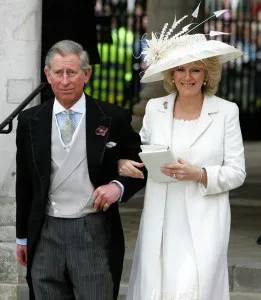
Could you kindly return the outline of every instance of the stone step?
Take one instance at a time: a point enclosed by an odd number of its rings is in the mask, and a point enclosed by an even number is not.
[[[0,197],[0,300],[15,300],[20,297],[20,289],[16,288],[21,276],[22,279],[25,275],[25,268],[20,267],[17,262],[16,257],[15,230],[15,199],[12,197]],[[29,299],[25,297],[20,299]],[[26,286],[24,289],[27,290]]]
[[[27,284],[21,284],[18,286],[17,295],[17,300],[29,300],[29,290]]]
[[[15,212],[16,208],[15,203],[15,199],[12,197],[1,197],[0,195],[0,226],[15,226]]]
[[[256,239],[261,233],[260,229],[261,225],[260,215],[261,213],[261,199],[253,200],[251,203],[234,197],[231,205],[232,219],[231,234],[228,257],[230,291],[234,293],[261,293],[261,247],[256,244]],[[125,237],[126,247],[125,252],[124,267],[122,277],[122,282],[128,283],[129,279],[134,251],[137,232],[143,204],[142,190],[138,195],[129,201],[127,205],[121,205],[120,210]],[[256,201],[257,205],[253,205]]]
[[[261,293],[261,264],[253,266],[249,265],[248,266],[241,264],[237,264],[237,265],[230,263],[228,268],[229,276],[229,284],[231,292],[244,292]],[[131,270],[133,253],[133,249],[126,249],[122,278],[123,283],[128,283]]]
[[[229,275],[229,284],[231,292],[241,292],[246,293],[244,292],[260,293],[261,296],[261,266],[255,266],[251,267],[242,265],[230,265],[228,269]],[[125,285],[122,286],[126,286],[126,283],[129,281],[130,271],[131,271],[132,259],[124,258],[124,265],[122,277],[122,281]]]
[[[230,293],[231,299],[229,300],[261,300],[261,293],[237,293],[231,292],[233,293]],[[18,289],[18,300],[27,300],[29,299],[28,294],[28,289],[26,285],[20,285]],[[121,284],[120,292],[119,295],[118,300],[126,300],[127,284]],[[6,295],[5,296],[0,294],[0,300],[7,300]],[[14,299],[10,298],[8,299],[12,300]]]
[[[253,294],[255,293],[232,293],[230,294],[231,296],[230,300],[261,300],[261,295],[260,293],[256,294],[258,293]]]
[[[237,293],[231,292],[230,295],[230,300],[261,300],[261,293]],[[126,285],[122,285],[121,290],[119,295],[118,300],[126,300],[126,295],[127,287]]]
[[[245,292],[260,293],[261,295],[261,268],[241,266],[237,266],[233,265],[234,266],[229,266],[228,270],[229,272],[229,281],[230,291],[233,292]],[[126,284],[129,280],[130,272],[131,271],[132,259],[129,259],[125,258],[124,263],[124,265],[122,277],[122,282]]]
[[[253,294],[237,293],[231,293],[230,296],[231,296],[230,300],[261,300],[261,295],[259,294]],[[118,297],[118,300],[126,300],[126,297],[122,295]]]

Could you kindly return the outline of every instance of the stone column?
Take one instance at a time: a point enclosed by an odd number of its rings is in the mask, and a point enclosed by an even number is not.
[[[185,15],[191,14],[196,7],[200,1],[196,1],[186,0],[182,1],[164,0],[147,0],[148,30],[147,30],[149,38],[152,31],[155,32],[160,32],[162,29],[165,23],[168,23],[170,27],[173,22],[176,14],[177,20]],[[166,94],[166,93],[163,87],[162,81],[156,82],[144,84],[144,88],[142,90],[140,95],[141,101],[133,107],[133,126],[137,131],[141,127],[146,105],[148,100],[152,98],[160,97]],[[201,1],[200,17],[204,15],[204,1]]]
[[[0,123],[28,96],[39,83],[40,79],[40,57],[41,35],[41,0],[5,0],[0,2],[0,68],[1,72],[0,81]],[[17,287],[19,283],[19,278],[23,277],[24,271],[20,272],[20,268],[17,264],[15,250],[15,201],[14,196],[15,174],[15,140],[16,122],[14,122],[14,128],[11,134],[0,134],[0,241],[0,299],[11,300],[17,299],[19,293]],[[39,101],[37,98],[32,105]]]

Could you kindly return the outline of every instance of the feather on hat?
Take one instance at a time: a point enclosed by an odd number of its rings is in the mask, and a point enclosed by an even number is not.
[[[199,24],[192,28],[191,27],[194,23],[190,23],[185,26],[178,32],[173,35],[173,33],[177,27],[179,25],[188,17],[187,15],[178,20],[175,18],[173,24],[167,32],[168,25],[166,22],[160,34],[155,34],[152,32],[150,40],[145,37],[145,47],[142,52],[147,68],[142,77],[141,82],[145,83],[150,82],[158,81],[163,79],[162,71],[174,68],[180,65],[182,65],[211,57],[218,56],[221,64],[240,57],[243,53],[236,48],[225,43],[215,40],[208,40],[204,34],[188,34],[193,30],[208,20],[213,17],[218,17],[228,10],[221,10],[213,13],[213,15]],[[214,31],[210,31],[209,36],[224,35],[229,33]],[[200,4],[199,4],[196,9],[192,14],[192,18],[197,18]]]

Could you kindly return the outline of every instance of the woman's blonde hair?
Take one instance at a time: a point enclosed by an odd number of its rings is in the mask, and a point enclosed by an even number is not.
[[[221,77],[221,66],[219,62],[219,58],[217,56],[213,57],[212,57],[193,62],[191,63],[197,67],[202,67],[205,71],[205,85],[202,85],[202,90],[205,94],[210,95],[214,95],[217,91],[218,87]],[[174,81],[173,83],[173,72],[175,68],[173,68],[162,72],[162,73],[164,77],[164,86],[165,90],[169,93],[178,92],[178,91]]]

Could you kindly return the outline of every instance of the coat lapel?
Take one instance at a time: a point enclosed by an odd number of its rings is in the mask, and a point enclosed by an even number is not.
[[[31,117],[30,115],[28,120],[29,124],[29,130],[31,138],[31,144],[34,162],[37,173],[41,182],[42,188],[42,197],[44,198],[48,190],[50,181],[51,163],[51,138],[52,118],[53,104],[53,100],[48,100],[45,104],[41,105],[37,111]]]
[[[211,113],[212,114],[218,112],[218,108],[217,99],[215,96],[205,96],[204,99],[202,108],[198,123],[197,129],[195,134],[192,138],[190,146],[192,146],[207,129],[213,121]]]
[[[98,102],[86,95],[86,138],[87,158],[90,177],[95,168],[100,167],[102,162],[109,133],[111,124],[111,117],[105,115]],[[99,132],[99,128],[105,129],[100,131]]]
[[[62,144],[60,140],[60,138],[58,128],[56,122],[56,118],[53,114],[52,123],[51,144],[51,158],[52,162],[56,164],[59,168],[62,166],[64,160],[67,155],[67,153]]]
[[[158,104],[159,118],[158,120],[155,120],[159,126],[159,128],[162,127],[162,132],[161,130],[162,135],[161,137],[163,140],[162,144],[171,145],[172,134],[173,116],[173,110],[175,99],[176,94],[171,94],[167,96],[160,99]]]

